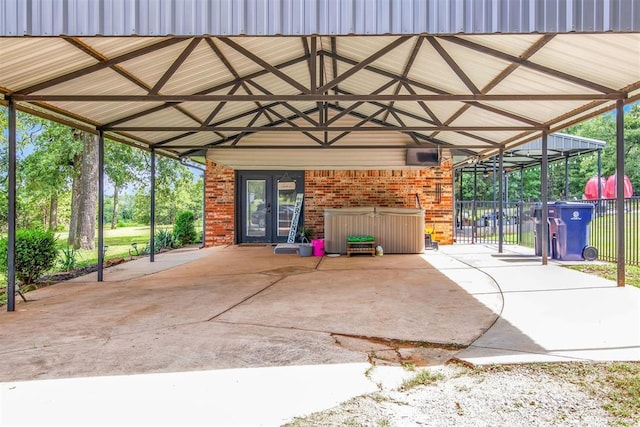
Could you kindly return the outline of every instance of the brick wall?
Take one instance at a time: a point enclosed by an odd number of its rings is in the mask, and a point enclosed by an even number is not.
[[[216,164],[208,160],[206,164],[205,183],[206,188],[205,213],[205,232],[206,246],[213,246],[226,245],[235,243],[235,171],[227,167]]]
[[[425,227],[435,227],[438,241],[442,244],[453,244],[453,183],[451,161],[443,161],[441,168],[432,168],[420,170],[391,170],[305,171],[305,198],[304,211],[305,225],[312,228],[316,237],[322,237],[324,225],[324,208],[330,208],[371,206],[390,207],[416,207],[415,194],[419,195],[421,205],[425,212]],[[210,246],[235,244],[235,172],[231,169],[208,161],[206,167],[206,245]],[[441,191],[438,199],[437,191],[438,183]]]
[[[443,162],[442,169],[432,168],[421,170],[404,170],[394,171],[384,170],[316,171],[305,171],[305,225],[314,230],[314,236],[323,236],[324,220],[323,216],[325,208],[373,206],[416,208],[415,193],[419,196],[421,206],[425,211],[425,227],[435,227],[437,234],[436,238],[442,244],[453,244],[453,191],[451,165]],[[441,191],[439,202],[437,194],[437,184],[440,184]]]

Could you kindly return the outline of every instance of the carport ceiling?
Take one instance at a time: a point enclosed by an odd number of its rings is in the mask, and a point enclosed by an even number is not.
[[[220,37],[0,37],[0,90],[6,103],[10,96],[20,109],[94,132],[102,130],[108,138],[155,149],[173,156],[202,156],[206,148],[210,153],[245,149],[255,157],[255,149],[336,149],[402,149],[408,146],[437,146],[453,149],[454,153],[484,158],[539,137],[542,131],[553,132],[613,108],[617,99],[629,103],[640,99],[640,33],[565,34],[423,35],[386,36]]]

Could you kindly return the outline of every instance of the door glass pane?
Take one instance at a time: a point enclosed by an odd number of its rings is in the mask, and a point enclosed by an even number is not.
[[[279,237],[284,236],[288,236],[292,220],[295,204],[296,195],[295,186],[295,181],[289,182],[278,182],[277,199],[277,234]]]
[[[264,179],[258,179],[256,180],[246,180],[246,189],[246,224],[247,236],[256,237],[264,237],[266,234],[267,219],[266,182]]]

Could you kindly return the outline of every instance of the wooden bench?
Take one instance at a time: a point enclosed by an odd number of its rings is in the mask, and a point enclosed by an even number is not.
[[[349,257],[353,254],[369,254],[372,256],[376,255],[376,241],[358,242],[353,242],[347,241],[347,256]]]

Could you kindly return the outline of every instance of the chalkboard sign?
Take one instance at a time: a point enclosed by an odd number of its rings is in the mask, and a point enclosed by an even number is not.
[[[304,197],[304,193],[298,193],[296,196],[296,200],[293,214],[289,233],[287,243],[294,243],[296,237],[299,219]]]

